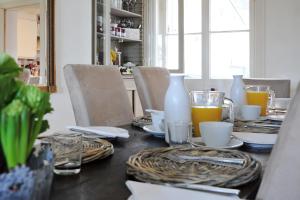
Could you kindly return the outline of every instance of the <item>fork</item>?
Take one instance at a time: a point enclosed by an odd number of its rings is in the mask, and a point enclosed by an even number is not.
[[[177,155],[168,154],[166,155],[164,155],[164,157],[174,161],[182,164],[186,162],[193,161],[201,162],[216,163],[222,164],[239,165],[243,165],[245,164],[245,160],[244,159],[234,158],[223,158],[219,157],[203,156],[195,156],[181,155],[175,156]]]

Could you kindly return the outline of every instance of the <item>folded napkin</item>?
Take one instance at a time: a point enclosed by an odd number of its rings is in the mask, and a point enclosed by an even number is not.
[[[83,133],[87,135],[96,135],[110,138],[114,138],[118,137],[123,138],[129,138],[129,134],[127,130],[121,128],[104,126],[93,126],[89,127],[71,126],[67,126],[67,130],[68,128],[69,130]]]
[[[132,181],[126,181],[126,184],[129,189],[132,193],[132,196],[128,199],[133,200],[181,200],[185,199],[208,200],[237,200],[241,199],[238,196],[234,195],[225,195],[214,193],[213,193],[191,190],[184,189],[165,186],[145,183],[138,182]]]
[[[274,145],[276,142],[277,138],[277,134],[270,134],[260,133],[242,132],[233,132],[232,134],[236,137],[244,142],[254,144],[270,145]]]

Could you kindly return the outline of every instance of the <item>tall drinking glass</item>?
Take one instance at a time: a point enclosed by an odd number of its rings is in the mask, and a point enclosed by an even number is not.
[[[229,107],[229,117],[231,122],[234,122],[233,105],[231,101],[224,103],[225,99],[225,94],[224,92],[212,91],[192,91],[190,94],[192,110],[192,119],[194,131],[194,136],[197,137],[201,136],[200,132],[199,125],[201,122],[212,121],[221,121],[222,119],[222,107],[226,105]]]
[[[82,134],[80,133],[70,132],[68,133],[57,133],[53,135],[52,140],[52,149],[54,153],[54,160],[55,158],[54,167],[54,171],[56,174],[63,175],[70,175],[77,174],[80,172],[81,168],[82,146]]]
[[[274,91],[271,90],[269,86],[261,85],[255,85],[251,86],[247,85],[246,87],[247,103],[249,105],[257,105],[261,106],[261,111],[260,115],[262,116],[266,116],[268,112],[268,108],[272,106],[275,98],[275,94]]]

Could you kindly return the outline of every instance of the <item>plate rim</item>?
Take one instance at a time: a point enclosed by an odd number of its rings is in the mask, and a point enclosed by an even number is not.
[[[159,131],[155,131],[155,130],[149,128],[149,127],[153,127],[153,125],[151,124],[149,125],[147,125],[143,126],[143,130],[147,132],[153,134],[151,135],[160,136],[165,136],[165,132],[164,131],[160,131],[159,133]]]
[[[230,140],[232,141],[233,140],[239,141],[239,143],[235,145],[222,147],[215,147],[213,148],[228,149],[235,149],[240,147],[244,145],[244,142],[238,138],[234,137],[233,136]],[[202,137],[192,137],[195,138],[200,138],[198,139],[202,140]],[[197,145],[197,143],[195,146],[204,146],[202,145]],[[207,146],[205,145],[205,147],[209,147]],[[192,144],[194,145],[194,143]]]
[[[249,144],[262,145],[275,145],[276,141],[273,143],[275,144],[266,143],[262,143],[252,142],[241,138],[234,134],[237,133],[244,133],[242,132],[233,132],[233,136],[242,141],[245,143]],[[258,135],[261,134],[267,135],[271,135],[275,137],[275,136],[273,135],[277,135],[276,138],[277,136],[276,140],[277,140],[278,136],[278,134],[274,134],[262,133],[257,133],[245,132],[245,133]]]

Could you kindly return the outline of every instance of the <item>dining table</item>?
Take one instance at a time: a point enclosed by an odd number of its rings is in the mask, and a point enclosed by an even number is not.
[[[126,162],[130,156],[137,153],[142,150],[149,148],[162,147],[166,147],[169,145],[161,138],[159,138],[145,132],[140,128],[130,125],[120,127],[128,130],[130,137],[128,138],[118,138],[110,140],[114,147],[114,154],[108,157],[85,164],[82,165],[80,174],[69,176],[54,175],[50,196],[50,200],[72,200],[77,199],[88,200],[92,199],[115,200],[126,200],[131,194],[124,183],[128,180],[135,180],[133,177],[126,174],[127,166]],[[239,197],[245,199],[254,199],[258,190],[260,184],[261,178],[237,188],[241,191]],[[265,167],[270,153],[250,153],[253,157],[261,162],[263,170]],[[238,150],[244,151],[246,150],[242,148]]]

